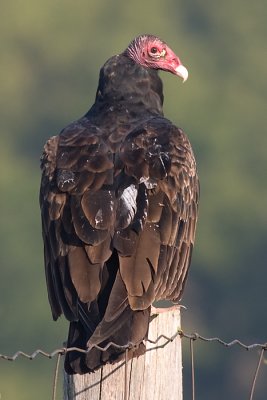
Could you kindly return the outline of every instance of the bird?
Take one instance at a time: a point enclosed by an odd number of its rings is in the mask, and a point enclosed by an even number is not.
[[[176,305],[181,299],[190,265],[198,214],[199,194],[199,182],[194,154],[188,138],[184,132],[163,115],[163,85],[158,70],[168,72],[187,81],[188,70],[169,46],[157,36],[145,34],[134,38],[123,52],[108,59],[101,69],[94,103],[86,114],[68,125],[57,135],[50,137],[45,144],[41,158],[41,169],[40,202],[46,283],[53,319],[57,320],[63,314],[70,323],[66,348],[76,347],[87,352],[71,351],[66,353],[64,366],[67,374],[84,374],[94,372],[107,363],[115,363],[124,358],[127,349],[129,359],[144,354],[153,304],[160,300],[167,300]]]

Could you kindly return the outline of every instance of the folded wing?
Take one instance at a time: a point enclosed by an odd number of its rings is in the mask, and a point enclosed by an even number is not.
[[[130,342],[140,344],[147,334],[150,308],[153,301],[163,299],[178,301],[181,296],[189,267],[195,232],[199,191],[195,162],[191,147],[185,134],[164,117],[155,117],[143,122],[127,134],[119,135],[121,141],[114,144],[106,133],[84,119],[70,125],[59,136],[51,138],[45,146],[41,164],[43,173],[40,194],[45,255],[45,267],[49,299],[54,319],[58,318],[62,312],[71,323],[69,345],[89,346],[111,340],[123,345]],[[71,371],[83,373],[94,370],[105,362],[116,359],[121,352],[114,349],[100,355],[93,351],[91,357],[74,354],[70,356]]]

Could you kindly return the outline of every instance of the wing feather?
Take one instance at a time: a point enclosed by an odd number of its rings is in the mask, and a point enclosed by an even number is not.
[[[96,300],[101,288],[103,264],[111,256],[111,232],[113,228],[115,216],[114,197],[114,191],[102,189],[103,185],[110,185],[112,178],[109,169],[113,167],[111,152],[99,135],[99,130],[94,127],[75,122],[64,130],[59,136],[50,138],[45,146],[41,161],[42,175],[40,194],[40,201],[45,252],[45,265],[49,299],[54,319],[57,319],[62,312],[71,321],[81,318],[85,326],[93,326],[92,322],[84,320],[84,307],[78,307],[79,302],[89,304]]]
[[[125,166],[126,173],[135,177],[137,181],[144,183],[147,189],[148,197],[148,211],[145,225],[140,237],[136,242],[134,252],[130,260],[122,257],[120,263],[121,273],[129,294],[138,295],[138,304],[142,304],[142,299],[148,304],[144,299],[148,299],[147,293],[151,286],[154,290],[152,296],[156,299],[168,298],[175,301],[181,296],[190,262],[195,233],[199,192],[198,181],[194,156],[189,142],[183,131],[173,125],[167,120],[163,118],[153,118],[137,128],[128,135],[121,147],[120,157]],[[150,273],[144,261],[140,261],[141,254],[146,254],[145,260],[153,260],[151,265],[156,272],[156,278]],[[152,226],[157,235],[151,235],[151,230],[147,228]],[[132,162],[136,154],[136,163]],[[131,302],[132,307],[136,306]]]

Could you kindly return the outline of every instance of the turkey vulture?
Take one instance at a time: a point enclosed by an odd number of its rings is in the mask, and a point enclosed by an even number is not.
[[[122,359],[125,351],[112,345],[105,351],[98,350],[95,345],[103,347],[111,342],[124,346],[129,345],[129,358],[143,354],[147,336],[152,302],[164,299],[176,302],[180,300],[188,272],[195,233],[199,193],[199,187],[195,160],[189,140],[183,131],[162,115],[163,99],[162,82],[158,75],[158,70],[168,71],[186,80],[188,76],[187,70],[165,42],[153,35],[142,35],[135,38],[123,52],[110,58],[101,69],[95,102],[86,114],[63,129],[59,135],[51,137],[45,145],[41,161],[42,174],[40,196],[46,279],[49,299],[54,321],[63,313],[70,323],[67,347],[77,347],[90,350],[86,354],[75,351],[68,352],[65,359],[65,370],[70,374],[92,372],[106,363],[112,363]]]

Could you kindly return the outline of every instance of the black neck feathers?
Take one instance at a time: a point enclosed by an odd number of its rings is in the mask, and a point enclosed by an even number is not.
[[[156,70],[148,69],[139,65],[125,55],[121,54],[113,57],[108,60],[101,69],[99,78],[99,82],[94,106],[89,112],[95,111],[99,112],[103,108],[112,107],[118,110],[124,108],[128,109],[140,107],[140,112],[143,112],[162,115],[163,97],[163,86]]]

